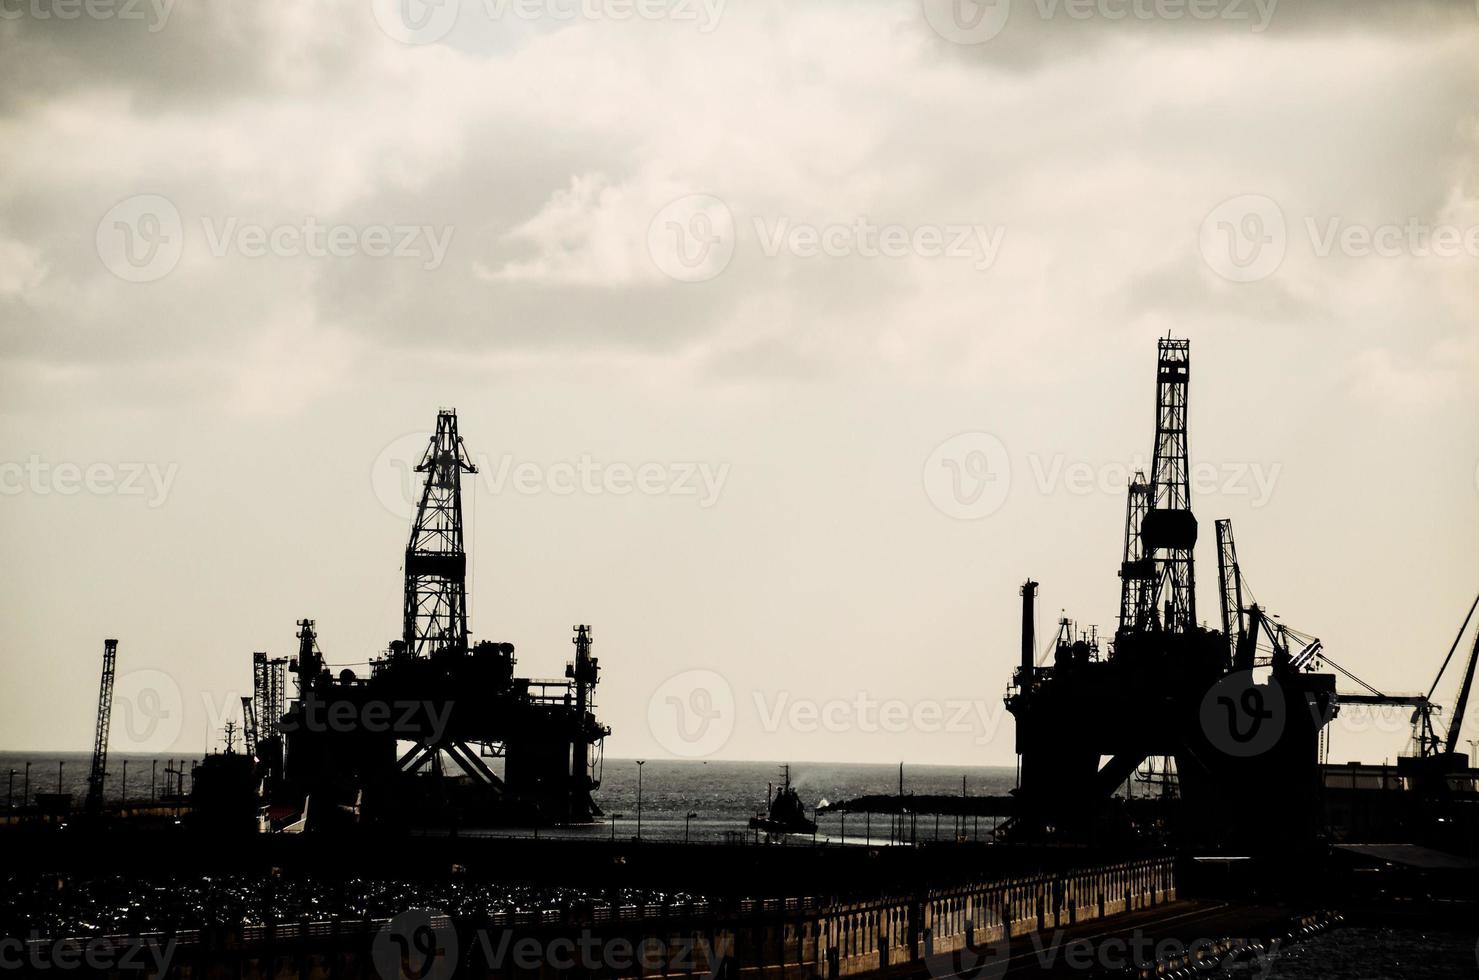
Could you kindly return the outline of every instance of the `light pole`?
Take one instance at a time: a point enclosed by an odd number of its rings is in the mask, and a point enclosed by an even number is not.
[[[636,760],[636,764],[638,768],[638,785],[637,808],[637,840],[640,841],[642,834],[642,777],[645,760]]]
[[[29,775],[32,763],[28,760],[25,765],[22,808],[28,807],[29,795]]]
[[[63,782],[63,775],[64,761],[59,759],[58,770],[57,795],[60,796],[62,792]]]
[[[152,801],[157,801],[158,797],[156,780],[157,766],[157,759],[151,761],[151,789],[150,796]]]
[[[614,842],[616,837],[616,822],[624,816],[618,813],[613,813],[610,818],[611,836],[611,841]]]
[[[696,812],[688,812],[685,817],[685,835],[684,840],[685,844],[689,843],[690,837],[690,821],[698,816]]]

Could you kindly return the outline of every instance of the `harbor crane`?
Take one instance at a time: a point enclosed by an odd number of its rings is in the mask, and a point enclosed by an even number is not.
[[[101,812],[106,774],[108,739],[111,717],[116,661],[117,639],[105,639],[103,664],[99,692],[94,744],[88,781],[88,790],[85,804],[87,813],[95,815]]]

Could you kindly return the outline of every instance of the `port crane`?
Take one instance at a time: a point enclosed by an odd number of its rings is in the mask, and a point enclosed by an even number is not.
[[[1364,693],[1336,692],[1336,705],[1389,706],[1411,708],[1416,758],[1453,760],[1458,754],[1460,736],[1479,661],[1479,633],[1477,631],[1445,738],[1439,735],[1433,717],[1440,709],[1432,700],[1479,606],[1479,595],[1475,598],[1427,694],[1395,695],[1384,693],[1333,661],[1325,651],[1323,641],[1273,621],[1257,603],[1244,603],[1248,591],[1237,556],[1230,519],[1216,520],[1222,624],[1235,669],[1251,669],[1255,666],[1276,665],[1297,671],[1314,669],[1319,665],[1328,666],[1364,689]],[[1273,655],[1265,661],[1256,657],[1258,634],[1266,636]]]
[[[105,639],[103,664],[100,683],[94,745],[88,782],[88,790],[85,804],[88,814],[96,815],[102,809],[107,758],[108,742],[115,675],[117,644],[117,639]]]

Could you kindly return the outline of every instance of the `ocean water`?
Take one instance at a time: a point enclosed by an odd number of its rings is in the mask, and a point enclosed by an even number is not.
[[[766,810],[767,783],[779,786],[783,778],[779,764],[772,762],[735,762],[649,759],[641,769],[642,837],[657,839],[682,839],[687,814],[694,813],[687,829],[693,841],[723,841],[727,832],[744,831],[749,817]],[[824,801],[898,792],[899,765],[796,762],[790,765],[790,781],[809,810]],[[637,835],[638,767],[634,760],[606,759],[597,801],[609,818],[597,826],[540,830],[544,833],[581,836],[613,833],[629,837]],[[904,791],[919,794],[961,794],[963,782],[969,795],[1004,795],[1016,784],[1013,768],[904,765]],[[889,836],[889,817],[852,815],[845,820],[847,841],[886,841]],[[941,818],[937,834],[947,840],[961,830],[968,836],[986,838],[992,822],[985,817],[960,829],[949,816]],[[843,823],[838,815],[820,817],[818,839],[841,840]],[[919,840],[933,839],[937,832],[934,818],[921,817],[913,829]]]
[[[641,767],[641,832],[644,839],[682,839],[686,833],[693,842],[720,841],[733,832],[745,832],[748,818],[765,810],[768,783],[778,786],[783,778],[779,763],[651,759]],[[822,802],[898,791],[899,765],[795,762],[790,767],[792,783],[809,809]],[[80,801],[86,795],[89,753],[0,753],[0,776],[8,775],[6,800],[20,807],[24,799],[28,762],[30,795],[63,791]],[[634,760],[606,758],[600,770],[601,784],[595,798],[609,818],[587,826],[538,829],[539,836],[637,836],[639,768]],[[904,791],[919,794],[961,794],[980,795],[1004,795],[1016,784],[1013,768],[904,765]],[[104,795],[110,802],[124,797],[125,761],[128,799],[144,800],[173,788],[177,778],[165,771],[180,768],[187,771],[199,756],[188,758],[111,753]],[[846,841],[885,843],[890,836],[889,818],[853,815],[846,818]],[[959,834],[986,839],[993,822],[987,817],[960,827],[951,817],[939,821],[938,834],[944,840]],[[840,816],[822,816],[819,821],[818,839],[841,840],[844,832]],[[933,818],[920,817],[912,829],[918,840],[934,839],[938,830]],[[460,832],[534,835],[533,827]]]

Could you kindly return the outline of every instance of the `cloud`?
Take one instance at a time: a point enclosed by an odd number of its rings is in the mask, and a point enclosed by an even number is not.
[[[873,370],[967,374],[1005,349],[1113,317],[1111,331],[1139,322],[1262,319],[1321,325],[1356,281],[1368,304],[1394,303],[1432,273],[1421,266],[1379,271],[1292,254],[1274,281],[1246,289],[1219,281],[1196,256],[1196,226],[1212,206],[1239,192],[1273,195],[1290,216],[1438,214],[1468,207],[1475,158],[1478,18],[1461,19],[1452,5],[1279,8],[1268,32],[1213,25],[1083,21],[1018,2],[1002,36],[968,51],[940,38],[914,3],[731,5],[709,34],[682,23],[589,19],[557,24],[489,21],[481,5],[469,5],[444,43],[406,46],[384,35],[363,3],[280,10],[238,5],[179,5],[159,32],[112,21],[5,20],[7,100],[0,116],[0,165],[31,177],[0,190],[0,237],[12,258],[0,283],[0,351],[52,367],[204,361],[295,330],[353,339],[356,349],[554,360],[591,348],[702,365],[722,376]],[[308,220],[327,226],[401,225],[450,230],[447,260],[436,269],[396,258],[215,254],[209,234],[227,223],[298,227]],[[986,271],[943,259],[771,254],[768,229],[858,223],[1000,228],[1000,259]],[[181,213],[184,254],[160,282],[125,283],[102,266],[94,244],[99,218],[119,201],[141,192],[166,196]],[[656,212],[683,194],[714,194],[734,216],[734,257],[709,282],[673,282],[652,259],[647,236]],[[1474,313],[1473,290],[1451,280],[1427,336],[1436,343]],[[1036,53],[1013,62],[1013,45]]]

